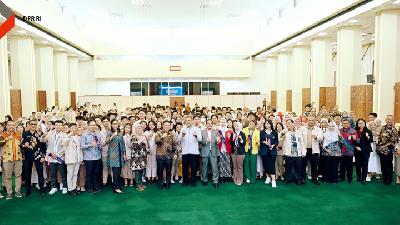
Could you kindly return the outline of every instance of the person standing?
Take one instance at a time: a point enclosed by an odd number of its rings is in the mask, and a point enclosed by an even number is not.
[[[358,139],[357,139],[355,155],[356,172],[357,176],[357,181],[361,182],[364,186],[366,183],[366,178],[368,174],[368,165],[370,154],[372,151],[371,143],[373,142],[373,135],[371,131],[366,126],[366,121],[363,119],[358,119],[356,123],[356,128]]]
[[[107,136],[110,136],[111,134],[111,126],[109,117],[102,117],[101,121],[103,126],[103,128],[100,132],[101,144],[102,144],[101,155],[101,165],[99,162],[99,167],[101,166],[102,169],[101,172],[102,178],[102,182],[103,186],[106,186],[109,175],[113,176],[112,175],[112,173],[111,168],[107,167],[106,164],[106,158],[109,146],[105,144]]]
[[[322,149],[321,156],[324,157],[323,172],[323,176],[322,180],[325,182],[334,183],[338,183],[338,165],[339,159],[341,155],[341,150],[339,144],[339,134],[340,134],[338,130],[335,122],[330,122],[326,130],[323,134]]]
[[[108,145],[108,149],[106,157],[106,166],[111,168],[113,177],[113,192],[119,194],[124,193],[121,189],[121,169],[123,166],[125,160],[126,162],[126,152],[125,143],[119,127],[119,124],[117,120],[113,120],[111,123],[111,134],[108,135],[106,139],[106,145]]]
[[[78,195],[77,186],[77,179],[80,166],[83,160],[83,156],[80,144],[80,138],[77,134],[77,127],[75,123],[72,123],[68,125],[69,127],[69,133],[62,141],[62,145],[64,146],[65,158],[65,163],[67,167],[67,183],[69,195],[74,196]]]
[[[230,142],[233,131],[231,128],[228,128],[228,124],[225,118],[221,118],[220,123],[220,127],[218,127],[217,133],[219,137],[222,141],[218,143],[218,147],[220,152],[219,168],[219,172],[220,178],[223,183],[227,182],[232,176],[231,159],[231,153],[232,149],[231,142]],[[232,122],[231,119],[230,122]]]
[[[12,176],[14,173],[15,179],[15,197],[19,198],[23,197],[20,191],[21,185],[21,178],[23,161],[23,155],[22,151],[20,147],[21,141],[21,134],[16,131],[16,126],[15,122],[11,120],[7,120],[5,123],[6,127],[6,131],[2,133],[3,141],[4,144],[2,148],[2,159],[4,170],[3,175],[4,173],[5,185],[7,192],[6,200],[12,199],[13,190],[12,189]]]
[[[155,135],[157,131],[156,124],[154,121],[149,121],[148,126],[149,130],[145,133],[147,137],[147,139],[149,143],[149,153],[147,157],[146,171],[146,175],[147,179],[151,182],[154,182],[156,178],[157,174],[157,169],[156,154],[156,150]]]
[[[62,193],[67,195],[67,189],[66,168],[64,160],[64,155],[63,148],[61,142],[67,134],[62,132],[63,128],[63,121],[59,120],[55,120],[55,128],[47,133],[45,133],[43,139],[48,145],[46,153],[47,157],[47,161],[50,163],[51,183],[51,189],[48,195],[52,195],[58,191],[57,186],[57,173],[59,169],[60,171],[62,183]]]
[[[379,138],[378,140],[377,151],[380,157],[381,166],[383,178],[383,183],[386,185],[390,185],[393,180],[393,155],[395,152],[395,147],[398,141],[398,130],[395,128],[392,114],[385,117],[386,124],[382,128],[380,132]]]
[[[162,130],[158,131],[155,137],[155,141],[157,146],[156,149],[157,171],[157,175],[160,190],[164,188],[163,170],[166,169],[165,182],[165,188],[168,189],[170,188],[171,172],[172,163],[172,159],[175,153],[176,144],[174,135],[171,130],[171,121],[164,121],[162,124]]]
[[[125,188],[127,185],[128,187],[128,180],[130,180],[130,184],[129,186],[133,186],[133,174],[131,168],[130,169],[132,162],[132,150],[131,141],[132,131],[132,127],[130,124],[126,124],[123,129],[123,137],[125,146],[126,156],[126,160],[121,170],[121,176],[124,180],[124,184]]]
[[[231,153],[233,168],[233,180],[235,184],[239,186],[242,185],[243,181],[243,163],[245,155],[246,137],[246,136],[242,131],[242,124],[239,122],[235,122],[234,125],[234,132],[231,138],[232,153]]]
[[[101,159],[102,143],[101,144],[100,134],[96,132],[97,126],[95,120],[88,120],[88,130],[82,134],[81,143],[83,154],[83,158],[85,166],[86,176],[86,191],[90,193],[96,193],[100,191],[99,185],[97,181],[98,179],[99,170],[100,166],[99,159]]]
[[[146,167],[147,160],[147,156],[149,152],[148,143],[148,141],[141,126],[137,126],[135,132],[136,133],[132,135],[131,140],[131,146],[132,150],[131,154],[132,154],[131,158],[132,158],[131,170],[133,170],[135,174],[136,188],[139,191],[144,191],[146,187],[146,186],[143,185],[142,180],[143,172]]]
[[[266,176],[265,184],[271,183],[272,188],[276,188],[275,164],[277,153],[277,147],[279,142],[278,137],[278,133],[274,130],[272,121],[271,120],[267,120],[264,125],[264,129],[260,132],[260,143],[261,141],[259,154],[261,157],[264,169]]]
[[[291,182],[295,182],[298,185],[302,183],[301,157],[304,157],[306,154],[306,149],[303,132],[300,130],[295,130],[294,123],[292,119],[288,119],[286,122],[287,129],[286,129],[281,132],[281,136],[283,137],[283,142],[282,146],[283,150],[283,153],[285,157],[285,183],[287,184]]]
[[[37,131],[37,122],[38,121],[34,120],[29,121],[30,125],[29,130],[25,131],[22,135],[22,141],[21,145],[24,153],[24,159],[25,181],[25,195],[28,196],[31,194],[31,187],[32,167],[34,163],[35,167],[38,176],[38,181],[40,194],[43,196],[45,195],[44,186],[43,163],[45,160],[45,149],[42,149],[40,143],[40,135]]]
[[[350,121],[347,119],[343,119],[342,122],[342,127],[340,130],[340,136],[341,136],[340,140],[342,155],[340,163],[340,181],[344,181],[346,178],[348,183],[352,183],[353,177],[352,179],[353,171],[353,160],[355,148],[356,141],[358,140],[358,136],[356,131],[352,128],[351,127]]]
[[[201,148],[202,166],[203,164],[202,171],[202,182],[205,187],[208,182],[208,163],[210,162],[212,170],[212,176],[213,184],[214,188],[218,188],[218,177],[219,179],[218,170],[218,157],[220,154],[217,145],[221,140],[217,135],[216,131],[213,127],[213,120],[207,120],[206,125],[207,129],[206,129],[201,132],[202,141],[201,142],[202,146]]]
[[[202,141],[202,133],[199,127],[193,126],[192,120],[192,116],[185,116],[185,125],[187,126],[182,129],[182,137],[181,141],[182,153],[182,164],[183,186],[187,186],[189,182],[189,167],[190,165],[191,179],[191,185],[196,187],[197,176],[199,152],[199,142]]]
[[[246,137],[246,141],[245,152],[246,150],[244,161],[244,171],[245,173],[246,183],[255,183],[256,179],[257,168],[256,167],[257,159],[257,155],[259,150],[260,140],[260,132],[256,129],[255,128],[256,125],[254,120],[249,120],[248,125],[248,127],[244,128],[243,131]]]

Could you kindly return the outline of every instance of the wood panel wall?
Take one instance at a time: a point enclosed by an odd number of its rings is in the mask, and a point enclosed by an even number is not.
[[[77,105],[76,92],[70,92],[70,106],[74,109],[76,109]]]
[[[288,112],[292,112],[292,90],[287,90],[286,93],[286,111]]]
[[[38,111],[45,110],[47,107],[47,102],[46,91],[42,90],[38,90],[37,93],[37,109]]]
[[[185,104],[185,97],[169,97],[170,108],[171,107],[178,107],[182,105],[183,104]],[[195,105],[191,106],[194,107],[194,106]]]
[[[371,85],[352,85],[351,88],[351,100],[350,104],[351,104],[350,108],[355,114],[356,118],[362,118],[367,119],[369,114],[369,113],[373,111],[373,86]]]
[[[320,87],[319,98],[319,106],[324,105],[329,109],[330,109],[336,105],[336,87]]]
[[[302,91],[302,111],[304,114],[304,109],[306,105],[311,103],[311,88],[303,88]]]
[[[19,89],[10,89],[10,96],[11,114],[12,116],[15,120],[21,117],[22,115],[22,107],[21,90]]]
[[[272,90],[271,93],[271,107],[276,109],[277,105],[277,92],[276,90]]]
[[[400,82],[396,82],[398,83],[395,83],[395,87],[394,89],[395,93],[394,110],[394,117],[395,123],[400,123]]]
[[[55,91],[55,106],[59,107],[59,96],[58,91]],[[51,107],[53,106],[48,106]]]

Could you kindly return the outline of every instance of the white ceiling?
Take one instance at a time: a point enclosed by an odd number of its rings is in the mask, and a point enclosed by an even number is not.
[[[77,23],[86,27],[101,23],[116,26],[123,26],[129,28],[133,27],[182,28],[211,27],[224,27],[235,26],[238,24],[265,24],[269,16],[278,13],[278,9],[288,4],[289,0],[186,0],[89,0],[56,0],[63,9],[65,14],[69,14],[75,17]]]

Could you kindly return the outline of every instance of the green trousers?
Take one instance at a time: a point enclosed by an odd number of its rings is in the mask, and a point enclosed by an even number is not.
[[[256,169],[257,163],[257,154],[251,154],[251,151],[249,151],[245,153],[244,166],[245,179],[249,179],[251,183],[255,183],[256,181],[257,167]]]

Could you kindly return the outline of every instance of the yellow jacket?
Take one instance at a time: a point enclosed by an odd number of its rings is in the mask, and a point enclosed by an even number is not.
[[[254,129],[252,137],[252,154],[258,154],[260,143],[260,134],[259,130],[255,129]],[[246,139],[248,140],[248,136],[250,135],[250,131],[248,127],[243,129],[243,133],[246,135]],[[250,141],[246,141],[245,152],[248,152],[249,148],[249,142]]]
[[[9,136],[12,134],[13,138],[7,141],[5,141],[5,143],[2,147],[2,161],[5,162],[9,162],[23,160],[23,156],[21,146],[20,148],[21,140],[21,135],[22,134],[18,133],[11,134],[7,132],[2,133],[3,141]]]

